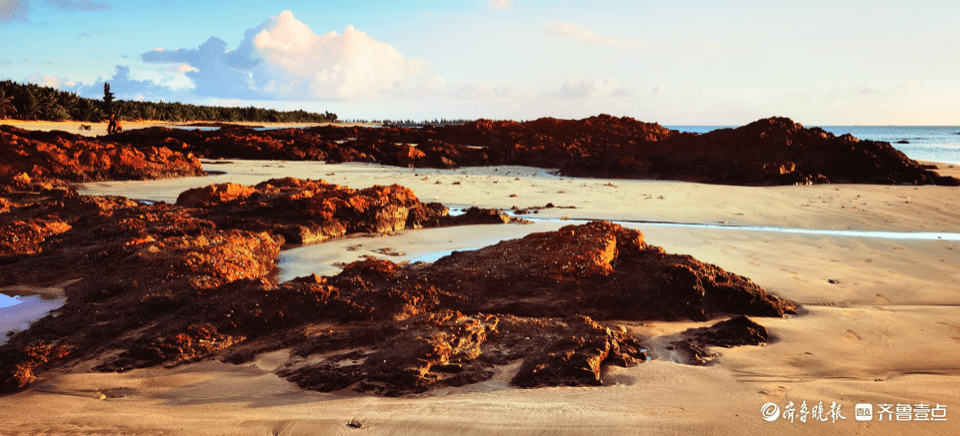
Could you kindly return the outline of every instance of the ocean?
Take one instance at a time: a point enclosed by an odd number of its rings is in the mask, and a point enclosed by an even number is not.
[[[860,139],[887,142],[905,154],[911,159],[946,163],[960,165],[960,127],[956,126],[817,126],[803,125],[807,128],[819,127],[838,136],[848,133]],[[663,126],[669,129],[687,132],[704,133],[723,128],[734,128],[738,126]]]

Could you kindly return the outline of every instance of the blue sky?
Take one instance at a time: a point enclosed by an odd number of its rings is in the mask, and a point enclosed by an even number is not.
[[[237,0],[229,3],[173,0],[0,0],[0,79],[47,84],[95,98],[101,97],[104,80],[120,98],[329,111],[346,118],[463,118],[530,119],[541,117],[579,118],[604,113],[672,125],[738,125],[769,116],[785,116],[808,125],[960,125],[960,3],[952,1],[672,1],[552,1],[497,0],[381,2],[377,1],[302,1],[270,2]]]

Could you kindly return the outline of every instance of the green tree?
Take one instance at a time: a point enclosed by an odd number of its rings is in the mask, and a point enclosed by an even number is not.
[[[21,99],[21,107],[19,111],[24,119],[29,120],[35,120],[39,114],[39,108],[37,100],[31,88],[26,88],[22,90]]]
[[[40,93],[37,99],[38,115],[40,119],[55,121],[62,121],[67,119],[68,115],[64,108],[60,104],[55,94],[51,93]]]
[[[104,95],[103,99],[104,103],[104,111],[107,113],[112,113],[113,107],[114,97],[114,93],[110,91],[110,87],[109,83],[105,82],[104,85]]]
[[[13,103],[13,96],[6,96],[5,90],[0,90],[0,119],[4,119],[11,116],[17,112],[16,108]]]

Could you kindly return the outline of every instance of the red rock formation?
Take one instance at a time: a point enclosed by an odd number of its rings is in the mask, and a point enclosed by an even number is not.
[[[278,284],[268,280],[287,225],[317,225],[319,230],[378,231],[404,227],[414,209],[423,220],[442,224],[445,208],[420,204],[407,188],[395,186],[353,190],[316,181],[278,178],[254,187],[217,187],[194,192],[184,204],[143,205],[116,197],[85,197],[70,191],[10,196],[6,223],[29,222],[55,230],[34,240],[35,249],[0,253],[0,286],[24,283],[42,286],[70,279],[80,279],[66,288],[67,301],[56,317],[46,316],[0,348],[0,390],[19,390],[48,368],[94,358],[105,360],[99,370],[116,371],[159,365],[171,366],[208,358],[243,363],[261,352],[287,348],[299,355],[324,355],[312,365],[287,367],[280,373],[308,389],[334,390],[347,388],[389,396],[478,382],[492,376],[491,367],[521,358],[524,362],[513,382],[519,386],[599,384],[603,365],[631,365],[645,359],[638,340],[623,328],[600,324],[609,319],[703,319],[727,312],[776,317],[793,310],[793,304],[768,294],[748,280],[684,256],[668,255],[643,243],[642,234],[609,223],[597,222],[529,236],[472,252],[455,253],[433,264],[398,265],[388,261],[370,259],[349,264],[335,277],[310,276]]]
[[[887,143],[859,140],[848,135],[837,137],[818,128],[808,129],[785,118],[769,118],[735,129],[724,129],[701,135],[670,131],[658,125],[602,115],[578,121],[547,118],[523,123],[480,120],[463,125],[414,129],[391,127],[379,129],[324,127],[260,131],[234,127],[211,131],[150,128],[126,132],[96,141],[61,132],[45,133],[25,131],[11,127],[0,128],[0,141],[15,145],[5,154],[0,151],[0,180],[21,173],[71,181],[115,179],[138,179],[201,174],[195,156],[210,158],[238,158],[300,160],[324,160],[330,162],[377,162],[387,165],[444,168],[509,164],[559,169],[567,176],[672,180],[741,185],[770,185],[823,183],[932,184],[960,186],[960,179],[940,176],[912,161]]]
[[[671,342],[667,349],[672,350],[679,354],[684,363],[695,365],[705,365],[713,361],[718,355],[712,352],[707,351],[706,346],[716,346],[728,348],[744,345],[762,345],[768,340],[770,335],[766,328],[743,315],[739,315],[725,321],[719,322],[709,327],[691,329],[681,333],[682,340]]]
[[[137,148],[127,145],[121,145],[62,132],[32,132],[9,126],[0,126],[0,160],[0,180],[7,179],[11,182],[24,183],[24,178],[46,177],[72,182],[82,182],[98,180],[135,180],[204,175],[199,160],[191,155],[185,155],[165,147],[145,147]]]
[[[247,198],[257,190],[253,188],[232,183],[224,183],[226,184],[210,185],[205,187],[190,189],[181,193],[178,197],[177,204],[184,206],[214,206],[234,200]]]
[[[376,162],[388,165],[444,168],[508,164],[560,169],[564,175],[592,177],[677,180],[738,185],[773,185],[819,183],[934,184],[957,186],[960,180],[939,176],[906,157],[887,143],[860,141],[848,135],[837,137],[818,128],[808,129],[785,118],[764,119],[736,129],[724,129],[701,135],[670,131],[660,126],[630,119],[602,115],[576,121],[547,118],[526,122],[480,120],[463,125],[412,129],[393,127],[378,129],[323,127],[259,132],[242,129],[229,129],[212,132],[190,132],[155,129],[118,135],[115,140],[141,146],[161,146],[168,144],[175,149],[211,158],[312,159],[334,162]]]
[[[34,218],[26,221],[18,220],[8,221],[4,220],[0,221],[0,256],[6,256],[36,253],[40,248],[41,243],[49,236],[64,233],[72,227],[63,221],[55,220],[45,220]]]

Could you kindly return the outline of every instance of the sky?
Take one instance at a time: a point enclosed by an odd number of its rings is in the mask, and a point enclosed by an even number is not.
[[[0,79],[41,84],[102,99],[104,81],[120,99],[334,112],[342,119],[389,119],[480,118],[526,120],[547,117],[579,119],[603,113],[670,125],[742,125],[765,117],[784,116],[806,125],[960,125],[960,1],[765,1],[753,0],[629,1],[421,0],[401,2],[365,1],[247,1],[216,2],[171,0],[0,0]]]

